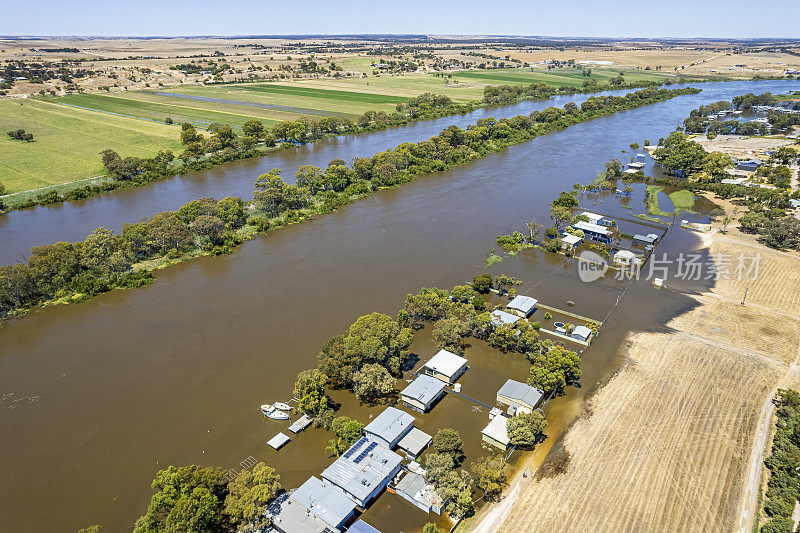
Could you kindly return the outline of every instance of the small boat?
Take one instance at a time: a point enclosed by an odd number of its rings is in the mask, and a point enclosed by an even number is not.
[[[261,410],[264,415],[272,419],[279,420],[285,420],[289,419],[289,415],[286,413],[269,404],[261,404]]]
[[[276,402],[272,405],[279,410],[284,411],[291,411],[292,407],[285,403],[281,402]]]

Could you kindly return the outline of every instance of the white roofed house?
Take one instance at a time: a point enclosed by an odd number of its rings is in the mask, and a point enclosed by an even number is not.
[[[583,242],[583,239],[573,234],[566,233],[561,237],[562,243],[562,247],[566,250],[572,250],[578,246]]]
[[[576,327],[572,332],[571,336],[575,339],[584,342],[588,342],[588,341],[592,334],[592,330],[586,326],[581,325]]]
[[[573,224],[573,228],[583,231],[585,237],[597,241],[607,243],[611,241],[611,231],[606,227],[596,224],[583,221],[579,221]]]
[[[582,216],[587,218],[589,223],[599,225],[603,225],[605,218],[603,215],[598,214],[590,212],[583,212],[578,216]]]
[[[527,317],[535,311],[538,300],[529,296],[517,295],[506,307],[508,309],[516,312],[524,317]]]
[[[628,266],[633,265],[637,258],[636,254],[629,250],[619,250],[614,254],[613,259],[613,263],[617,266]]]
[[[366,437],[362,437],[321,473],[322,478],[338,487],[359,506],[366,507],[379,496],[388,484],[401,469],[402,457],[385,446]]]
[[[455,382],[467,369],[467,359],[466,359],[446,350],[442,349],[423,365],[421,372],[441,380],[448,384]]]
[[[407,413],[394,407],[388,407],[377,416],[364,429],[365,435],[369,438],[385,446],[390,449],[394,448],[397,444],[413,427],[414,417]]]
[[[427,412],[431,407],[435,403],[445,394],[444,390],[446,385],[443,381],[428,375],[423,375],[418,376],[414,381],[401,391],[401,399],[404,405],[418,412],[423,413]]]
[[[482,440],[502,450],[506,450],[510,443],[510,438],[508,435],[507,428],[508,418],[501,414],[500,414],[493,417],[488,424],[482,431]]]
[[[312,476],[290,495],[291,499],[303,506],[331,526],[341,530],[355,514],[355,503],[342,492],[338,487]]]
[[[499,326],[508,324],[512,325],[522,319],[518,315],[512,314],[498,309],[491,312],[490,315],[492,323],[496,326]]]

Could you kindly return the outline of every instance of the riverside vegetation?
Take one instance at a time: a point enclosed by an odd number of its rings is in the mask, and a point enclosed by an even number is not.
[[[581,377],[580,358],[576,352],[565,349],[563,345],[540,339],[536,326],[522,320],[516,324],[495,325],[482,295],[495,286],[499,291],[518,282],[511,277],[482,274],[475,277],[471,285],[456,286],[450,291],[437,288],[424,288],[415,294],[409,294],[396,319],[379,312],[360,317],[343,333],[332,338],[321,347],[317,367],[299,373],[294,389],[301,411],[312,417],[317,425],[332,430],[339,438],[330,440],[328,449],[337,455],[359,435],[358,431],[345,435],[342,428],[351,427],[360,431],[361,425],[345,417],[335,417],[333,403],[327,394],[328,389],[347,389],[368,402],[379,398],[390,403],[397,398],[396,382],[407,368],[414,332],[430,325],[435,346],[463,354],[465,338],[470,337],[485,341],[499,351],[518,353],[532,362],[528,383],[551,395],[563,395],[566,387],[577,383]],[[448,512],[457,517],[469,516],[473,511],[473,491],[479,489],[488,501],[499,496],[506,481],[502,457],[481,457],[469,467],[474,476],[459,468],[464,458],[461,438],[455,430],[443,427],[434,438],[431,452],[425,455],[426,480],[433,485],[445,502]],[[522,449],[531,449],[544,439],[545,418],[539,411],[509,420],[508,429],[512,444]],[[364,381],[365,374],[372,377]]]
[[[480,108],[507,105],[526,99],[545,99],[560,94],[590,93],[608,89],[619,89],[658,86],[655,81],[626,82],[615,85],[601,85],[594,81],[579,87],[551,87],[544,83],[515,86],[495,86],[485,87],[483,99],[462,103],[453,102],[448,96],[426,93],[397,104],[395,112],[368,111],[356,119],[327,117],[316,120],[305,118],[294,121],[283,121],[269,131],[258,119],[249,120],[242,125],[240,136],[229,124],[213,123],[207,127],[209,138],[197,133],[191,124],[183,124],[180,137],[185,150],[177,159],[170,150],[162,150],[153,158],[142,158],[130,156],[118,157],[118,164],[108,169],[108,176],[91,180],[87,185],[85,180],[53,186],[39,193],[22,191],[0,199],[0,211],[60,203],[64,201],[83,199],[120,188],[138,187],[167,177],[210,168],[231,161],[263,156],[279,148],[307,143],[332,135],[349,135],[402,126],[420,120],[427,120],[468,113]],[[113,152],[106,149],[103,153],[104,164]]]
[[[350,167],[341,160],[333,160],[325,170],[306,165],[297,170],[297,184],[286,184],[276,169],[260,176],[256,181],[252,202],[233,197],[218,201],[207,199],[193,200],[174,212],[168,211],[126,226],[119,235],[100,227],[84,241],[34,247],[29,261],[0,268],[0,321],[20,316],[35,306],[82,301],[115,288],[137,287],[153,281],[152,271],[167,264],[200,256],[232,252],[236,246],[256,233],[298,222],[317,214],[324,214],[384,187],[393,187],[431,173],[453,168],[547,133],[602,116],[700,91],[694,88],[668,89],[648,88],[621,96],[591,97],[580,106],[573,103],[507,119],[483,119],[464,130],[453,125],[427,141],[403,144],[370,157],[354,159]],[[111,154],[106,154],[112,167],[120,161]]]

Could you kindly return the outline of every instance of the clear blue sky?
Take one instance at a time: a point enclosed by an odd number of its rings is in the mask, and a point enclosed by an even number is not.
[[[694,0],[629,1],[613,0],[552,0],[548,1],[474,0],[401,0],[392,2],[359,0],[229,0],[213,2],[178,0],[92,0],[76,1],[36,0],[20,1],[4,0],[0,20],[0,35],[105,35],[110,36],[195,35],[395,33],[651,37],[800,37],[800,1]]]

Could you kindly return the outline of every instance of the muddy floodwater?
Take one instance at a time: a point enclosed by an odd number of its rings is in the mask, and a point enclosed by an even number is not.
[[[290,399],[296,373],[314,365],[320,344],[348,327],[360,315],[376,311],[395,315],[407,294],[424,286],[452,287],[480,272],[497,235],[523,229],[531,218],[547,223],[548,204],[559,191],[588,182],[610,157],[630,158],[629,143],[666,136],[695,107],[749,92],[781,92],[799,87],[797,82],[703,83],[703,92],[588,122],[522,144],[455,170],[426,177],[396,189],[385,190],[328,215],[255,238],[231,256],[199,259],[158,272],[156,284],[132,291],[116,291],[82,304],[47,308],[0,328],[0,512],[5,530],[22,532],[71,531],[99,522],[108,531],[128,531],[150,500],[149,484],[157,470],[171,464],[203,464],[241,470],[240,462],[251,456],[279,469],[284,487],[293,488],[331,463],[323,451],[329,435],[322,430],[308,430],[276,453],[265,442],[286,425],[264,420],[257,408],[262,403]],[[62,238],[81,238],[98,224],[114,227],[198,197],[248,193],[257,173],[274,166],[288,168],[356,154],[350,143],[370,142],[368,137],[338,140],[300,150],[283,166],[273,158],[246,162],[88,201],[15,214],[0,222],[0,246],[7,257],[30,245]],[[586,396],[620,367],[618,349],[628,331],[661,330],[666,321],[692,304],[688,297],[676,291],[655,291],[647,281],[634,282],[604,326],[598,339],[584,352],[582,385],[547,405],[551,440],[584,410]],[[519,289],[546,304],[585,315],[603,321],[628,283],[610,278],[589,284],[579,282],[575,266],[560,257],[527,251],[493,266],[490,272],[511,274],[526,282]],[[474,341],[466,352],[473,368],[462,378],[465,393],[490,401],[505,376],[525,377],[526,364]],[[418,425],[430,433],[447,424],[462,432],[468,453],[480,453],[480,430],[489,418],[456,397],[446,397],[429,415],[417,416]],[[367,512],[367,519],[385,532],[418,529],[428,518],[389,493]],[[629,218],[644,211],[643,187],[637,185],[628,210],[612,195],[582,197],[583,208]],[[657,251],[696,249],[701,245],[695,235],[673,226]],[[382,408],[359,405],[348,393],[335,393],[341,412],[365,421]],[[420,357],[428,357],[433,349],[423,332],[412,347]],[[392,142],[373,147],[378,151],[403,141],[396,132],[382,132]],[[680,285],[682,290],[700,290],[710,281]],[[15,242],[18,251],[7,253],[7,242]]]

